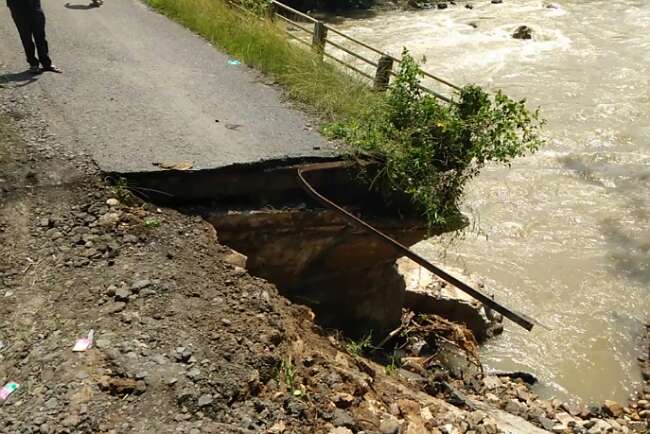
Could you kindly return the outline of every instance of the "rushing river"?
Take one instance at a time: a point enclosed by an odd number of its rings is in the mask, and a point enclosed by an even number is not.
[[[479,0],[470,11],[461,4],[444,10],[382,12],[370,18],[340,19],[336,25],[351,35],[396,55],[406,45],[417,59],[425,59],[424,68],[459,84],[473,82],[492,88],[503,88],[510,96],[527,97],[531,106],[540,106],[547,121],[548,146],[536,154],[516,161],[511,168],[489,167],[471,184],[464,205],[480,230],[469,230],[464,237],[442,248],[439,239],[422,244],[421,249],[429,256],[483,278],[498,299],[550,326],[549,331],[537,327],[531,335],[508,322],[505,334],[483,348],[483,361],[493,369],[522,369],[537,374],[545,384],[539,393],[561,397],[573,396],[588,401],[612,398],[624,401],[641,381],[636,359],[642,324],[650,318],[650,2],[643,0],[564,0],[549,8],[540,1],[508,0],[498,6]],[[534,30],[533,40],[515,40],[510,35],[523,23]]]

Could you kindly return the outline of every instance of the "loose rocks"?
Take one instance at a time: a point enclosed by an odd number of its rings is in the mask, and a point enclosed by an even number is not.
[[[141,290],[148,287],[152,285],[152,281],[147,279],[142,279],[144,280],[139,280],[133,283],[130,288],[134,293],[138,293]]]
[[[119,289],[115,290],[115,294],[114,296],[116,301],[124,302],[128,301],[129,297],[132,295],[131,291],[126,288],[117,288]]]
[[[208,394],[203,394],[205,395],[200,396],[197,403],[199,407],[206,407],[212,404],[213,400],[212,395]]]

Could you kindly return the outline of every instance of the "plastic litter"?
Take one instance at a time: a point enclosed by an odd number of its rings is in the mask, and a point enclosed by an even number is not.
[[[87,350],[91,348],[93,344],[94,332],[94,330],[90,330],[87,337],[88,338],[84,338],[77,340],[73,348],[73,352],[82,352]]]
[[[228,65],[236,66],[237,65],[241,65],[241,62],[238,60],[228,60]]]
[[[9,382],[1,389],[0,390],[0,401],[3,401],[7,399],[13,392],[17,390],[20,386],[19,384],[13,382]]]

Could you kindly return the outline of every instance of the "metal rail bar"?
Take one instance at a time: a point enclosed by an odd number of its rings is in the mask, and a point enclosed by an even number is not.
[[[428,77],[459,91],[463,89],[462,88],[458,86],[448,82],[445,80],[435,76],[425,71],[421,70],[420,71],[423,76],[424,76]],[[400,74],[391,70],[389,74],[396,77]]]
[[[531,331],[537,322],[535,320],[502,305],[498,303],[488,296],[470,286],[435,266],[425,259],[408,248],[331,201],[316,191],[314,187],[308,183],[304,176],[305,173],[327,169],[343,167],[346,163],[336,162],[315,164],[299,167],[297,170],[299,180],[306,191],[309,194],[322,204],[336,211],[353,224],[372,233],[407,257],[447,282],[453,285],[490,308],[500,313],[505,317],[529,331]]]
[[[373,78],[371,75],[343,61],[328,53],[324,52],[323,55],[354,71],[355,72],[367,78],[372,80]],[[287,31],[287,36],[311,48],[311,43],[303,40],[298,37]]]
[[[416,86],[421,90],[422,90],[436,97],[437,98],[442,100],[450,104],[456,104],[456,102],[451,99],[428,88],[421,85]]]
[[[450,98],[445,96],[430,89],[421,85],[418,85],[418,88],[434,96],[439,99],[444,101],[450,104],[458,104]]]
[[[297,41],[309,47],[311,47],[311,43],[303,40],[298,37],[287,31],[287,33],[286,31],[288,37]]]
[[[271,0],[271,4],[275,5],[279,7],[304,18],[312,22],[317,22],[318,20],[306,14],[295,9],[276,0]]]
[[[375,69],[378,65],[378,64],[342,46],[326,38],[325,41],[329,44],[338,49],[345,52],[362,61],[375,67]]]
[[[324,24],[326,29],[362,47],[382,56],[387,56],[397,63],[402,63],[401,59],[390,55],[380,50],[350,36],[330,25]],[[282,3],[276,0],[271,0],[271,4],[303,18],[313,23],[318,23],[318,20],[300,11]],[[377,67],[377,63],[373,62],[365,57],[335,42],[328,38],[324,40],[331,45],[347,53],[372,66]],[[421,70],[422,75],[457,90],[462,88],[446,80],[428,72]],[[291,19],[277,13],[273,14],[286,22],[308,33],[313,35],[314,32]],[[357,68],[334,57],[325,53],[327,57],[331,58],[339,63],[368,78],[373,79],[373,77]],[[451,99],[421,85],[421,89],[446,102],[452,103]],[[251,13],[246,8],[234,2],[230,2],[236,7],[248,13]],[[397,75],[394,71],[389,71],[393,75]],[[306,42],[297,38],[293,38],[302,42]]]
[[[354,38],[331,26],[326,24],[326,28],[331,31],[346,39],[359,45],[380,55],[389,57],[397,63],[401,63],[402,60],[386,53],[380,50]],[[453,84],[448,81],[425,71],[421,71],[423,75],[453,88],[457,90],[462,90],[459,86]]]
[[[380,50],[367,44],[352,37],[333,27],[329,25],[325,24],[325,27],[330,31],[337,34],[342,37],[363,47],[380,55],[385,55],[391,57],[394,61],[400,62],[400,60],[396,59]]]
[[[343,65],[359,74],[368,78],[372,80],[375,78],[370,75],[371,74],[366,73],[359,69],[328,53],[324,52],[323,55]]]
[[[428,77],[448,86],[453,88],[458,91],[462,90],[462,88],[449,82],[448,81],[438,77],[423,70],[421,70],[422,75]]]
[[[309,34],[313,34],[314,32],[306,27],[305,27],[298,23],[280,14],[276,13],[273,15],[292,25],[304,31]]]

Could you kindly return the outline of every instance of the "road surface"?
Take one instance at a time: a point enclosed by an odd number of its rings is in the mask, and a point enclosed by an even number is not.
[[[333,155],[333,146],[313,130],[307,117],[284,102],[280,90],[265,83],[266,78],[245,66],[228,64],[231,58],[181,26],[150,10],[138,0],[107,0],[101,8],[88,8],[79,0],[68,3],[61,1],[44,1],[51,54],[55,63],[66,72],[61,75],[46,73],[34,81],[26,80],[26,65],[18,37],[7,8],[0,6],[0,83],[3,87],[20,86],[24,95],[50,112],[53,126],[75,135],[75,145],[90,155],[103,171],[127,173],[158,170],[157,162],[191,162],[194,169],[213,169],[278,159],[329,156]]]

